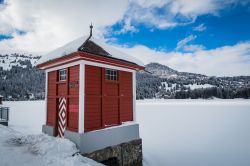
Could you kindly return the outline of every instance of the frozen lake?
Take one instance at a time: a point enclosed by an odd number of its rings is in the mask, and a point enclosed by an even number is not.
[[[210,100],[206,101],[202,100],[178,100],[160,101],[148,100],[137,102],[137,119],[140,124],[140,133],[143,140],[144,165],[191,166],[250,166],[250,100]]]
[[[178,166],[250,166],[250,100],[145,100],[143,101],[137,101],[137,120],[140,124],[140,134],[143,140],[143,145],[144,165],[150,165],[155,166],[159,165]],[[41,125],[45,122],[44,101],[29,101],[27,102],[4,102],[4,106],[9,106],[11,110],[10,115],[10,127],[11,127],[21,132],[34,134],[41,133]]]

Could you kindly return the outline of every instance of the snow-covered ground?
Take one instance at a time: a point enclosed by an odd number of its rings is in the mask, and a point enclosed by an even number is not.
[[[250,166],[250,100],[237,99],[233,100],[189,100],[151,100],[137,101],[137,120],[140,124],[140,134],[143,140],[143,145],[144,165],[149,166],[163,165],[176,166],[238,166]],[[4,106],[9,106],[11,110],[10,115],[10,128],[26,133],[38,134],[41,133],[41,125],[45,122],[44,105],[44,101],[31,101],[27,102],[4,102]],[[33,152],[33,142],[38,142],[35,147],[41,143],[35,139],[25,146],[12,146],[0,145],[0,164],[7,159],[2,160],[1,157],[13,157],[15,151],[24,152],[21,157],[28,155],[27,160],[31,158],[28,154]],[[6,129],[0,128],[0,139],[8,139],[10,136],[1,136]],[[8,148],[14,150],[9,154],[3,154],[3,148]],[[40,139],[50,140],[53,138],[42,135]],[[71,149],[65,152],[66,156],[72,153],[75,149]],[[36,158],[41,163],[38,157],[30,159],[34,162]],[[71,145],[71,142],[65,140],[65,143]],[[49,161],[55,161],[55,158],[49,158]],[[54,157],[52,153],[48,153],[48,156]],[[78,162],[78,159],[72,159],[73,161]]]
[[[48,136],[44,134],[28,135],[24,135],[10,128],[0,125],[0,166],[13,166],[17,165],[22,166],[78,166],[96,166],[101,165],[90,159],[83,157],[81,155],[77,155],[71,156],[78,151],[75,145],[70,141],[66,139],[62,139]]]
[[[74,143],[66,139],[56,138],[41,134],[42,126],[45,122],[44,101],[19,101],[17,102],[4,102],[4,106],[10,107],[10,118],[9,127],[7,127],[0,125],[0,166],[12,166],[16,165],[23,166],[86,166],[97,166],[102,165],[94,161],[84,157],[80,155],[71,156],[78,151]]]

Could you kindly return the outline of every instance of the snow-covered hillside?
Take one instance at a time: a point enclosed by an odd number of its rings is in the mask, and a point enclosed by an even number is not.
[[[143,154],[145,166],[159,166],[163,165],[174,166],[195,166],[199,165],[204,166],[249,166],[250,164],[250,106],[250,100],[237,99],[231,100],[224,100],[220,99],[212,100],[176,100],[147,100],[137,101],[136,106],[137,111],[136,116],[140,126],[140,135],[143,141]],[[38,152],[43,148],[46,153],[48,147],[53,139],[40,135],[42,125],[45,121],[44,105],[44,101],[21,101],[17,102],[4,102],[4,106],[10,106],[10,128],[26,134],[38,134],[45,142],[45,148],[40,141],[34,136],[23,136],[24,140],[34,137],[35,146],[41,148]],[[6,141],[12,133],[1,135],[6,130],[0,130],[1,143],[0,147],[0,166],[4,160],[8,164],[8,159],[18,153],[26,161],[34,162],[36,158],[38,164],[32,164],[37,166],[44,160],[43,155],[30,153],[34,150],[30,144],[19,146],[6,146]],[[64,157],[68,160],[65,165],[72,161],[78,162],[77,157],[68,157],[76,149],[67,147],[65,153],[58,158]],[[53,158],[54,154],[48,153],[50,156],[49,158],[45,152],[45,155],[51,163],[45,163],[51,165],[60,161]],[[20,158],[9,161],[11,165]],[[3,152],[4,148],[8,150],[9,155]],[[67,146],[72,143],[64,142]],[[63,143],[62,139],[57,142]],[[1,159],[2,155],[5,158]],[[53,143],[51,146],[54,147]]]
[[[150,73],[142,72],[137,72],[137,99],[163,98],[172,98],[179,99],[190,98],[194,99],[201,98],[212,98],[216,97],[229,99],[230,98],[250,98],[250,76],[223,77],[207,76],[199,74],[183,72],[180,72],[158,63],[150,63],[146,65],[146,70]]]
[[[14,66],[23,67],[21,68],[25,68],[29,67],[27,66],[28,64],[24,62],[30,62],[31,65],[34,66],[36,62],[40,59],[41,56],[35,54],[24,52],[17,51],[15,52],[4,51],[0,50],[0,68],[2,68],[4,70],[9,70]]]

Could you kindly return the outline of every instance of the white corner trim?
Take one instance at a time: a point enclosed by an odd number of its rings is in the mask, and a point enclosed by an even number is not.
[[[132,76],[133,74],[133,80],[132,78],[133,86],[133,121],[136,122],[136,71],[133,71]]]
[[[44,93],[45,97],[45,123],[43,124],[47,124],[47,110],[48,112],[47,107],[48,109],[47,105],[48,101],[47,103],[48,97],[47,99],[48,87],[48,73],[46,70],[45,75],[45,95]]]
[[[85,65],[84,63],[80,63],[79,72],[79,115],[78,128],[78,132],[80,133],[84,133],[84,109],[85,101],[84,97],[85,91]]]

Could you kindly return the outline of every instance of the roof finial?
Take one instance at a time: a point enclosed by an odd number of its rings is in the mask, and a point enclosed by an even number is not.
[[[93,36],[92,35],[92,32],[93,26],[91,21],[90,30],[90,36],[89,37]]]

